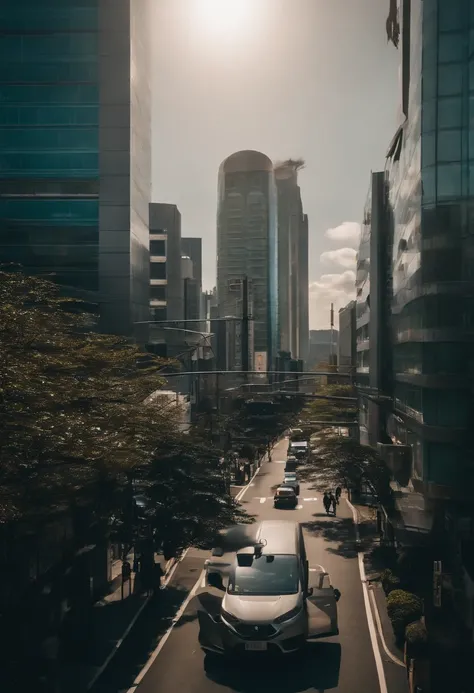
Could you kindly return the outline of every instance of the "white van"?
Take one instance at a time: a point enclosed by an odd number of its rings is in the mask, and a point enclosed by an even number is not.
[[[207,562],[207,589],[198,596],[199,642],[204,651],[222,654],[230,653],[237,654],[247,651],[291,653],[302,648],[307,640],[338,635],[337,602],[341,594],[332,587],[328,574],[319,566],[308,567],[302,529],[298,523],[286,521],[262,521],[257,528],[255,545],[238,550],[229,561],[228,553],[224,558],[221,571],[215,552],[212,562]]]

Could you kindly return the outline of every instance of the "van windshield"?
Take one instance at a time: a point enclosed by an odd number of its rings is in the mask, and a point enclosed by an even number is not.
[[[228,594],[263,596],[296,594],[299,590],[299,575],[297,558],[293,555],[277,555],[270,557],[264,555],[253,560],[251,567],[236,566],[229,577]]]

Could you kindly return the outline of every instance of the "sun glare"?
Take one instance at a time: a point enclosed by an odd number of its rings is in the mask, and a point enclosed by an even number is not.
[[[225,37],[242,35],[246,29],[250,27],[252,23],[252,15],[255,9],[255,0],[194,0],[196,13],[196,25],[208,30],[212,33]]]

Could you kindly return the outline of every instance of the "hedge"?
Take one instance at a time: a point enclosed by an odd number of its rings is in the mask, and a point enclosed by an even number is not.
[[[423,612],[423,605],[421,599],[414,594],[398,589],[391,591],[387,598],[387,611],[392,624],[393,631],[398,641],[403,641],[406,629],[408,625],[420,619]]]
[[[384,591],[387,596],[394,590],[399,589],[400,585],[400,579],[389,569],[387,569],[382,572],[380,577],[382,586]]]
[[[410,657],[414,658],[426,656],[428,648],[428,635],[425,624],[420,619],[408,625],[405,631],[405,638],[407,645],[407,653]]]

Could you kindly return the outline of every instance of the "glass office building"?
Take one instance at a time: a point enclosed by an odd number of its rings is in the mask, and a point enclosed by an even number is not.
[[[278,337],[278,272],[277,195],[272,162],[266,155],[255,151],[241,151],[230,156],[222,163],[219,171],[218,188],[217,243],[218,248],[217,267],[217,296],[220,316],[242,316],[242,305],[231,288],[246,275],[251,282],[253,294],[254,343],[259,362],[264,365],[263,370],[272,370],[277,353]]]
[[[0,13],[0,261],[21,263],[29,273],[52,275],[60,283],[99,303],[103,330],[131,335],[135,333],[135,323],[148,318],[148,206],[151,186],[150,133],[149,39],[148,0],[24,0],[3,0]]]
[[[392,432],[398,441],[412,445],[413,457],[411,475],[416,488],[429,498],[461,498],[472,486],[473,477],[469,470],[469,428],[472,412],[472,399],[474,304],[474,70],[474,17],[470,0],[406,0],[401,4],[402,34],[402,100],[403,122],[391,145],[387,166],[390,185],[390,201],[393,214],[393,285],[392,296],[395,417]]]

